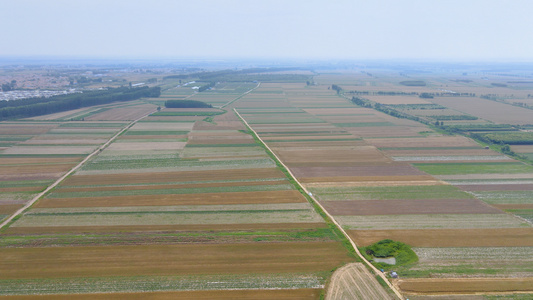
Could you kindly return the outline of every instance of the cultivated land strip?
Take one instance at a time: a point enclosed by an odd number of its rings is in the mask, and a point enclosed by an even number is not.
[[[321,208],[324,213],[328,216],[333,224],[339,229],[348,240],[361,260],[363,260],[374,272],[376,274],[382,278],[396,295],[401,299],[405,299],[396,287],[391,284],[383,272],[381,272],[368,261],[360,252],[357,246],[348,234],[329,212],[323,207],[320,203],[296,178],[290,170],[279,158],[265,142],[261,138],[257,133],[239,113],[235,108],[234,111],[236,114],[253,134],[283,167],[303,191],[313,200],[314,204]]]
[[[7,225],[13,220],[19,216],[26,210],[31,207],[34,203],[47,193],[58,185],[69,176],[77,170],[91,158],[99,153],[109,145],[119,136],[124,132],[130,128],[139,121],[144,118],[155,112],[156,110],[153,111],[133,121],[109,139],[106,143],[99,147],[73,168],[68,171],[68,172],[58,179],[46,189],[37,195],[30,201],[26,203],[23,207],[18,210],[0,224],[0,230],[4,228]]]
[[[256,89],[260,87],[261,83],[259,81],[257,85],[257,86],[251,89],[232,100],[228,102],[221,106],[220,107],[221,109],[240,99]]]

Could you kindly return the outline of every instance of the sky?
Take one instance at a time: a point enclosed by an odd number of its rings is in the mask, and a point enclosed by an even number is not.
[[[185,59],[189,58],[346,59],[353,60],[376,59],[399,59],[473,61],[533,61],[533,1],[528,0],[261,0],[65,0],[0,0],[0,56],[21,56],[25,57],[44,56],[134,58],[166,58]]]

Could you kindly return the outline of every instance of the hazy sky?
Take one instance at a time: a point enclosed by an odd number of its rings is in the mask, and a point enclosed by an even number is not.
[[[184,0],[0,0],[0,56],[37,56],[50,55],[73,56],[105,56],[131,58],[171,57],[176,58],[204,57],[259,58],[381,59],[407,58],[412,59],[479,60],[520,60],[533,61],[533,0],[353,0],[349,1],[321,0]]]

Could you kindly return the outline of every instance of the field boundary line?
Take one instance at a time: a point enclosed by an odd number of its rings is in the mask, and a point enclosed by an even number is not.
[[[233,110],[246,126],[257,138],[263,145],[277,160],[286,170],[292,178],[298,185],[316,205],[320,207],[323,211],[331,220],[334,225],[339,229],[352,245],[356,253],[360,258],[364,262],[374,271],[374,273],[381,277],[389,287],[396,295],[399,299],[403,300],[405,299],[399,291],[387,278],[384,273],[380,271],[374,266],[362,255],[354,241],[350,237],[347,233],[342,227],[333,217],[305,187],[301,184],[290,170],[279,158],[265,142],[261,138],[257,133],[248,123],[238,112],[235,108]]]
[[[219,107],[221,109],[236,101],[240,99],[251,92],[260,87],[261,83],[262,82],[258,82],[257,86],[249,90],[241,95],[230,101]]]
[[[47,193],[58,185],[69,176],[76,171],[90,159],[95,156],[103,150],[113,142],[116,138],[129,129],[135,124],[142,119],[157,111],[155,108],[154,111],[151,112],[131,122],[121,130],[113,136],[104,144],[99,147],[94,151],[90,154],[78,164],[62,176],[40,193],[18,210],[0,224],[0,231],[14,219],[19,216],[34,204],[38,200],[42,197]]]

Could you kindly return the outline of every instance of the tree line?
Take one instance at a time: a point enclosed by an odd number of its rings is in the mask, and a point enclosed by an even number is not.
[[[86,91],[82,93],[52,96],[47,98],[43,97],[38,97],[18,100],[6,101],[0,101],[0,120],[30,117],[48,114],[91,106],[105,104],[118,101],[128,101],[138,99],[144,97],[159,97],[161,93],[160,87],[148,87],[147,86],[132,88],[127,87],[111,88],[100,90]]]

